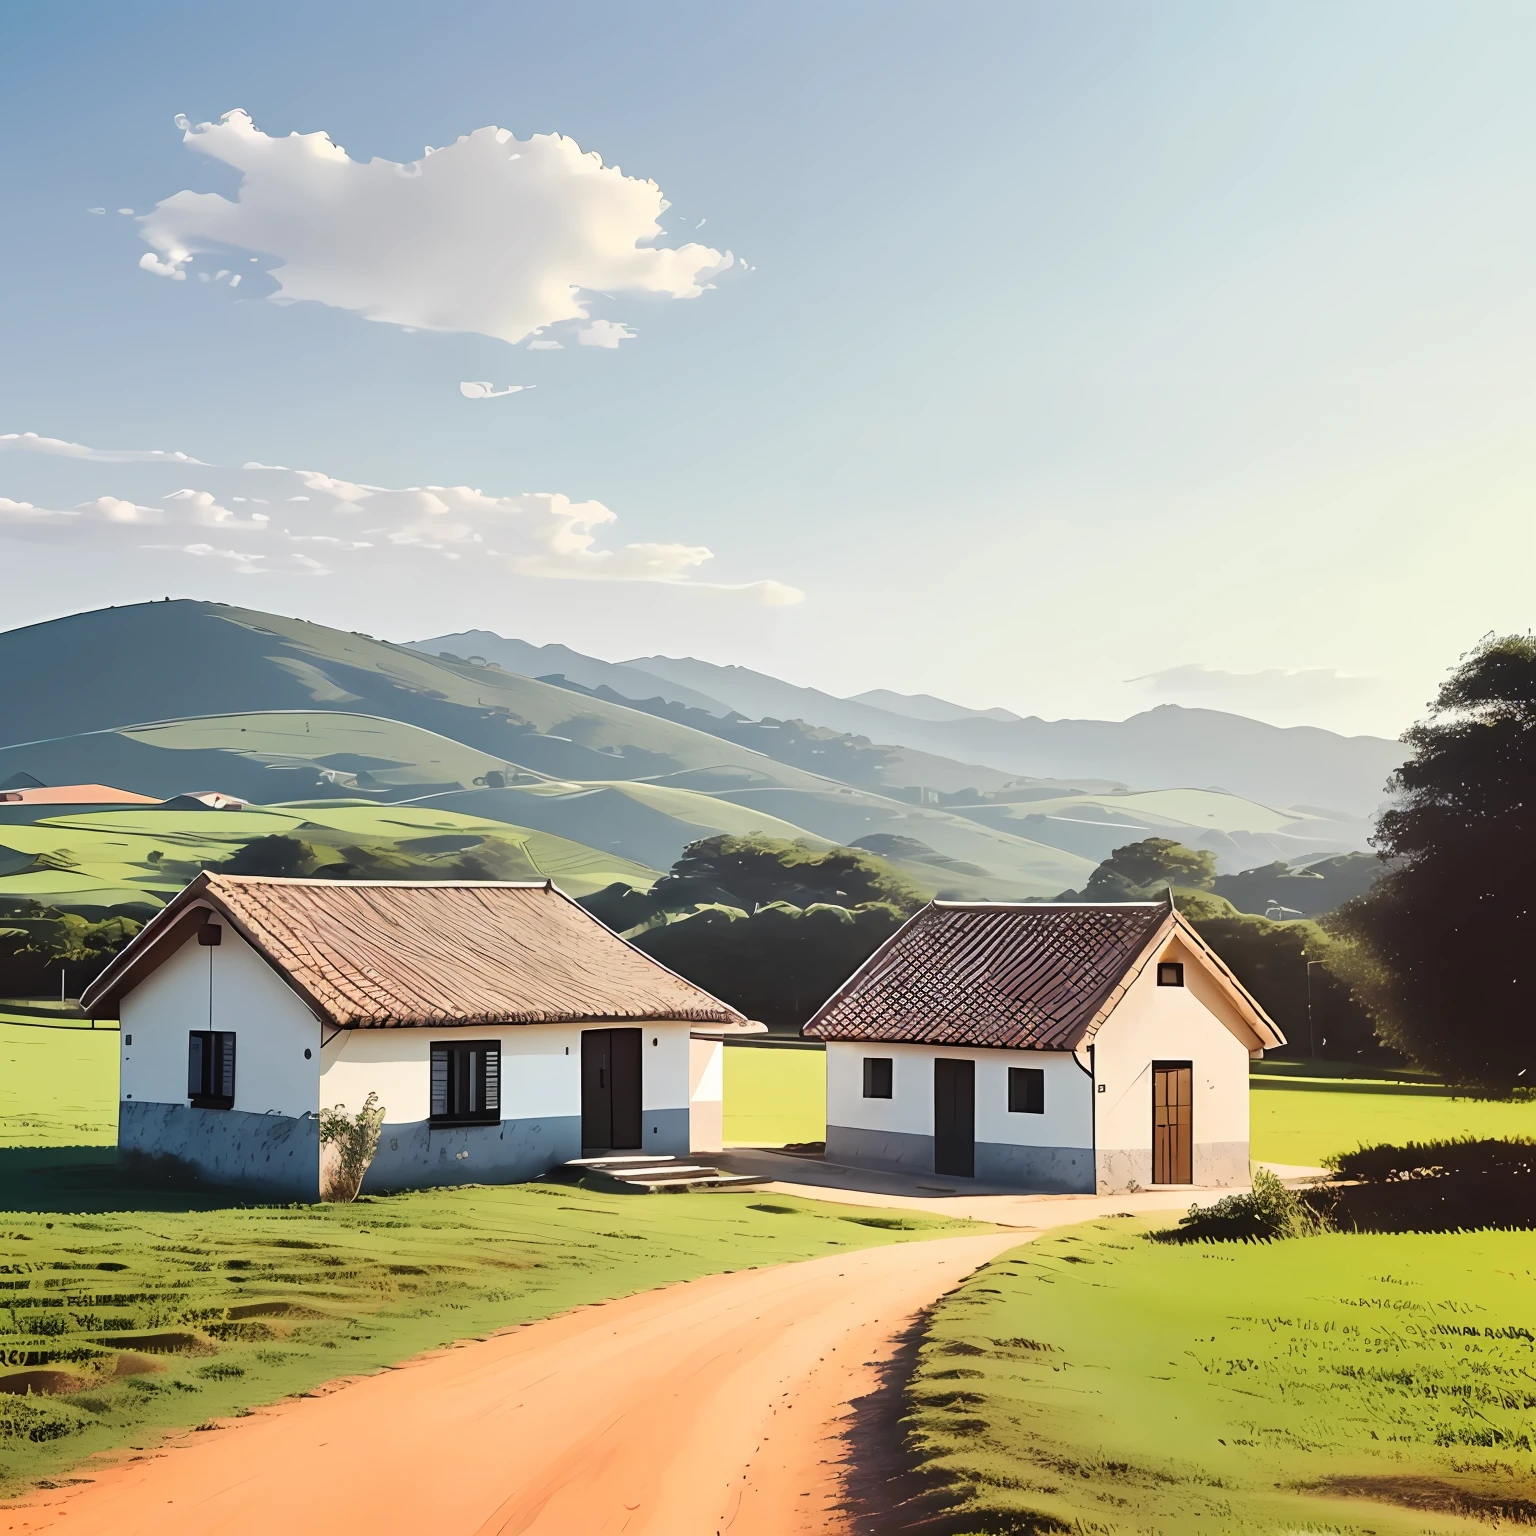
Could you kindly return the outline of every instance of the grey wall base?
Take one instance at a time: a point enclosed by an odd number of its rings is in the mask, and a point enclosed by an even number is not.
[[[979,1142],[975,1143],[974,1177],[983,1182],[1014,1187],[1023,1191],[1049,1193],[1094,1193],[1093,1153],[1087,1148],[1035,1147]],[[901,1172],[934,1175],[934,1142],[931,1136],[828,1125],[826,1157],[829,1162]]]
[[[1192,1185],[1205,1188],[1244,1186],[1250,1181],[1249,1143],[1245,1142],[1230,1143],[1196,1143],[1193,1148]],[[1097,1155],[1098,1192],[1103,1194],[1120,1193],[1157,1187],[1152,1182],[1151,1148],[1100,1150]]]
[[[240,1111],[196,1109],[185,1105],[122,1100],[119,1107],[119,1153],[157,1158],[174,1158],[207,1183],[308,1202],[319,1199],[319,1139],[317,1118],[254,1114]]]
[[[320,1199],[321,1151],[317,1116],[296,1118],[127,1100],[120,1103],[118,1144],[121,1153],[174,1158],[206,1183],[307,1202]],[[582,1156],[580,1116],[553,1116],[538,1120],[508,1120],[484,1125],[433,1127],[426,1121],[385,1125],[373,1164],[364,1179],[363,1191],[373,1193],[448,1185],[512,1183],[537,1178],[564,1161]],[[643,1122],[643,1151],[685,1157],[689,1150],[689,1110],[683,1108],[646,1111]]]
[[[580,1116],[554,1116],[538,1120],[510,1120],[481,1125],[434,1127],[427,1121],[385,1124],[376,1155],[361,1188],[370,1193],[448,1185],[513,1183],[537,1178],[564,1161],[581,1156]]]

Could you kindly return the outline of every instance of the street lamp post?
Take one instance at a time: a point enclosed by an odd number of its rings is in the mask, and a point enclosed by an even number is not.
[[[1313,960],[1306,960],[1306,985],[1309,1034],[1310,1060],[1317,1061],[1317,1053],[1311,975],[1312,968],[1323,963]]]

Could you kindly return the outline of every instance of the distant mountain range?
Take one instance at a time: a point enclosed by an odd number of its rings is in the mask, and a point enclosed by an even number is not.
[[[605,685],[636,701],[655,696],[721,715],[733,710],[751,719],[797,720],[1012,775],[1067,782],[1112,781],[1137,789],[1176,787],[1215,788],[1269,805],[1341,813],[1346,820],[1368,817],[1384,799],[1386,779],[1404,758],[1399,742],[1368,736],[1348,737],[1313,727],[1280,728],[1224,712],[1163,705],[1121,721],[1023,719],[1004,710],[976,711],[927,695],[905,696],[881,690],[846,699],[741,667],[655,655],[612,664],[555,646],[535,647],[480,630],[416,641],[417,650],[479,656],[499,666],[534,676],[558,673],[589,688]]]
[[[846,700],[742,669],[657,657],[620,663],[474,631],[404,646],[303,621],[219,604],[176,601],[99,610],[0,634],[0,781],[109,785],[162,799],[210,788],[328,822],[356,813],[371,839],[390,836],[389,806],[409,807],[417,842],[422,812],[439,815],[440,843],[466,847],[493,824],[537,853],[537,867],[582,889],[609,877],[643,881],[671,864],[689,841],[721,831],[865,846],[891,861],[924,890],[969,899],[1040,897],[1079,887],[1114,846],[1157,834],[1213,851],[1225,875],[1282,860],[1299,866],[1365,846],[1368,811],[1400,750],[1392,743],[1275,728],[1212,711],[1157,710],[1123,723],[1020,720],[927,697],[877,694]],[[117,870],[102,862],[130,812],[0,804],[0,896],[111,907],[127,887],[161,890],[171,865]],[[175,822],[231,813],[144,809],[145,849],[201,846],[209,834]],[[238,839],[239,820],[227,819],[218,838]],[[1346,809],[1307,812],[1297,801]]]

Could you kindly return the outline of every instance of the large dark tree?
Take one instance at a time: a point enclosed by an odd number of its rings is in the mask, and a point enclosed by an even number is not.
[[[1536,641],[1530,635],[1488,639],[1466,656],[1441,688],[1428,718],[1404,734],[1412,755],[1391,781],[1397,802],[1380,817],[1375,842],[1389,869],[1370,892],[1339,909],[1328,925],[1356,945],[1360,963],[1352,980],[1377,1017],[1379,1030],[1390,1043],[1449,1080],[1496,1093],[1536,1082],[1536,922],[1530,873],[1536,853]]]

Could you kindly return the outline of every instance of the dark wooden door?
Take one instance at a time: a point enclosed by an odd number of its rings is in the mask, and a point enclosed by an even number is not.
[[[584,1151],[618,1151],[638,1149],[642,1145],[641,1106],[641,1056],[642,1032],[638,1029],[588,1030],[581,1035],[582,1141]]]
[[[967,1060],[936,1058],[934,1062],[934,1152],[936,1173],[966,1177],[974,1177],[975,1129],[974,1063]]]
[[[1192,1063],[1162,1062],[1153,1064],[1153,1162],[1152,1183],[1159,1185],[1192,1183]]]

